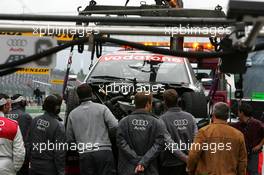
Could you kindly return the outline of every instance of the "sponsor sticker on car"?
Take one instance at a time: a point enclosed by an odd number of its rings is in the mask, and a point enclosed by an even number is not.
[[[183,63],[184,63],[184,59],[182,58],[170,56],[161,55],[157,55],[141,54],[140,55],[138,54],[134,55],[133,54],[129,55],[106,55],[101,57],[100,60],[101,61],[118,61],[123,60],[121,61],[138,60],[149,61],[166,62]]]

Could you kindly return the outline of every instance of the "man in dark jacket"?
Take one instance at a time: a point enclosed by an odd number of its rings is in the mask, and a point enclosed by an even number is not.
[[[11,96],[12,105],[12,109],[7,115],[7,117],[13,120],[16,120],[18,123],[21,130],[21,131],[25,145],[27,145],[27,137],[29,133],[30,125],[31,127],[32,118],[29,114],[25,112],[26,102],[25,98],[20,94],[17,94],[12,97]],[[28,173],[28,165],[29,167],[28,161],[28,157],[26,153],[26,155],[25,161],[20,171],[16,174],[19,175],[27,175]]]
[[[244,103],[240,104],[238,110],[239,122],[237,123],[232,124],[232,126],[239,130],[243,133],[245,140],[247,150],[248,154],[248,165],[247,170],[249,175],[258,175],[258,164],[259,158],[258,160],[259,153],[261,153],[263,145],[264,145],[264,127],[260,120],[255,119],[252,117],[253,109],[250,104],[244,102]]]
[[[44,101],[43,108],[44,114],[40,116],[33,119],[32,124],[30,131],[29,138],[30,147],[29,151],[30,165],[30,171],[31,175],[64,175],[65,161],[65,156],[66,148],[63,144],[67,141],[66,140],[64,125],[59,121],[61,120],[58,115],[60,111],[60,107],[62,102],[60,97],[59,99],[57,95],[49,95]]]
[[[37,101],[37,104],[40,105],[42,100],[42,94],[38,86],[34,91],[33,93]]]
[[[18,122],[19,126],[20,127],[24,142],[26,141],[26,138],[28,134],[32,120],[32,118],[29,114],[25,112],[26,102],[25,98],[20,94],[17,94],[11,97],[12,106],[12,110],[7,114],[7,117]]]
[[[158,175],[158,167],[156,158],[164,147],[164,140],[165,127],[163,123],[158,119],[150,113],[152,106],[152,96],[145,93],[137,93],[135,97],[135,101],[136,109],[132,114],[126,117],[120,121],[117,133],[117,143],[119,150],[118,171],[119,175],[131,175],[143,173],[146,175]]]
[[[178,96],[177,92],[173,89],[169,89],[164,92],[163,96],[166,106],[168,109],[166,113],[161,116],[161,118],[164,122],[168,131],[173,139],[175,148],[181,151],[186,155],[184,160],[171,154],[171,151],[167,150],[161,153],[161,174],[172,175],[187,175],[186,168],[188,149],[193,141],[194,137],[198,130],[195,119],[191,114],[186,112],[182,111],[180,107],[178,107]]]

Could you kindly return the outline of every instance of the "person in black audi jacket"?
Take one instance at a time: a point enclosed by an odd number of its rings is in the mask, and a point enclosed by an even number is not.
[[[188,152],[188,147],[190,147],[198,130],[194,116],[187,112],[181,110],[181,109],[178,105],[178,95],[175,89],[169,89],[164,92],[163,96],[165,104],[167,108],[167,112],[160,117],[164,122],[169,133],[174,142],[175,148],[182,152],[182,154],[185,154],[185,158],[177,157],[171,154],[171,151],[167,150],[162,152],[160,157],[161,159],[161,174],[172,175],[187,175],[186,169],[186,165]]]
[[[29,133],[30,125],[31,127],[32,118],[29,114],[25,112],[26,102],[25,98],[20,94],[15,94],[15,95],[11,97],[12,105],[12,109],[6,116],[11,119],[17,121],[19,125],[23,138],[23,140],[25,144],[25,147],[27,144],[27,138]],[[28,170],[28,166],[29,166],[28,162],[28,158],[27,153],[25,159],[23,166],[17,173],[17,175],[26,175],[29,173]]]
[[[62,120],[58,115],[60,113],[60,109],[62,102],[62,98],[58,95],[49,95],[44,101],[43,108],[44,114],[33,119],[30,131],[29,138],[30,147],[29,148],[30,170],[31,175],[64,175],[65,163],[65,155],[66,151],[65,146],[61,146],[66,143],[66,139],[65,130]]]
[[[121,120],[118,127],[117,134],[117,145],[119,149],[118,170],[118,175],[131,175],[144,173],[142,174],[146,175],[158,175],[158,166],[156,158],[164,147],[164,135],[166,131],[164,123],[150,113],[152,106],[152,95],[148,95],[143,92],[136,94],[135,99],[136,110],[131,114]]]
[[[12,110],[7,114],[7,117],[18,122],[19,126],[20,127],[24,142],[25,142],[28,135],[28,134],[32,120],[32,118],[29,114],[25,112],[26,102],[25,98],[20,94],[15,94],[15,95],[11,97],[12,106]]]

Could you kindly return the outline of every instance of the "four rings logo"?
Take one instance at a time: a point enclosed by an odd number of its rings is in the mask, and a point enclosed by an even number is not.
[[[50,124],[49,122],[45,120],[39,119],[37,122],[37,126],[43,128],[41,127],[48,128]]]
[[[5,124],[6,123],[2,120],[0,120],[0,127],[4,126]]]
[[[174,120],[174,125],[178,127],[183,127],[188,125],[188,120],[184,119],[180,120]]]
[[[20,117],[19,116],[18,114],[7,114],[7,116],[9,119],[16,120]]]
[[[133,119],[132,121],[132,125],[136,126],[145,127],[148,125],[148,121],[147,120],[143,120]]]
[[[28,42],[27,40],[23,39],[10,39],[8,40],[7,41],[7,45],[11,47],[23,47],[27,46]]]

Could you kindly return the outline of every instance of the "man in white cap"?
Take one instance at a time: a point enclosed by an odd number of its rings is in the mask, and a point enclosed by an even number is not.
[[[21,132],[19,127],[16,121],[14,121],[5,117],[5,114],[9,112],[9,108],[10,108],[7,100],[4,95],[1,94],[0,97],[0,169],[1,175],[15,175],[20,169],[24,161],[25,155],[25,149],[23,140]]]
[[[32,118],[29,114],[25,112],[26,102],[25,98],[20,94],[16,94],[11,97],[12,106],[12,110],[6,115],[9,119],[16,120],[18,123],[21,130],[22,136],[23,136],[23,140],[25,144],[26,147],[27,145],[27,140],[30,128],[32,122]],[[25,161],[21,169],[20,170],[17,174],[18,175],[27,175],[29,170],[28,169],[29,165],[28,156],[26,156],[25,159]]]
[[[5,99],[7,102],[5,105],[5,106],[6,113],[4,114],[6,114],[11,111],[11,108],[12,102],[9,96],[5,94],[1,93],[0,92],[0,97]]]
[[[27,135],[28,135],[30,126],[32,121],[32,117],[25,111],[26,105],[26,101],[24,97],[20,94],[16,94],[11,97],[12,106],[12,110],[7,114],[5,115],[9,118],[18,122],[19,126],[20,127],[24,142],[26,141]]]

